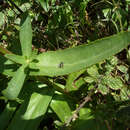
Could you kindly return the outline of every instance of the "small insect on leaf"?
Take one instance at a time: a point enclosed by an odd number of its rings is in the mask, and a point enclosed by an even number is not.
[[[64,63],[62,62],[60,62],[60,65],[59,63],[58,68],[63,68]]]

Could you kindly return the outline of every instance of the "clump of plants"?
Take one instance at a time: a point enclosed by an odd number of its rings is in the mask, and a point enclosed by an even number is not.
[[[0,69],[0,121],[1,123],[0,130],[18,130],[16,129],[25,130],[79,130],[98,130],[120,130],[124,129],[128,130],[130,127],[130,76],[130,48],[129,50],[130,43],[129,0],[122,1],[114,0],[97,1],[93,0],[71,0],[63,1],[55,0],[19,1],[9,0],[0,2]]]

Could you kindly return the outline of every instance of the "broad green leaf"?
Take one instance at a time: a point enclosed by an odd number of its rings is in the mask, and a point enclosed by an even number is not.
[[[90,76],[96,79],[99,77],[98,68],[96,65],[92,65],[94,66],[87,68],[87,71]]]
[[[62,51],[50,52],[45,53],[47,54],[41,54],[37,56],[36,60],[37,63],[38,61],[37,59],[40,59],[38,64],[34,63],[32,63],[30,64],[30,68],[32,68],[30,72],[30,75],[46,75],[53,76],[62,75],[74,72],[86,67],[90,66],[93,64],[95,64],[102,60],[107,58],[110,56],[115,54],[123,49],[128,45],[129,45],[130,33],[130,32],[126,32],[122,33],[96,41],[92,44],[88,45],[84,45],[69,49],[66,49]],[[4,70],[3,74],[10,76],[14,75],[14,71],[15,65],[14,67],[9,63],[9,65],[8,65],[8,61],[6,64],[6,66],[11,66],[13,67],[9,68],[11,67],[6,67],[7,70]],[[61,64],[64,59],[68,63],[72,61],[73,61],[74,62],[70,64],[69,67],[65,67],[64,62],[61,69]],[[82,58],[84,58],[84,64],[82,64],[81,59]],[[74,57],[73,60],[71,60],[71,55]],[[83,49],[86,52],[82,53]],[[2,63],[0,66],[4,66]],[[98,53],[100,55],[97,55],[97,51]],[[99,47],[100,53],[98,50]],[[105,47],[105,48],[103,47],[104,45]],[[83,53],[83,57],[82,55]],[[68,60],[67,58],[68,56]],[[81,61],[81,65],[80,63]],[[69,54],[70,53],[72,54]]]
[[[16,99],[19,94],[22,87],[27,74],[26,69],[26,65],[24,65],[20,67],[15,73],[12,79],[9,81],[8,86],[5,90],[2,91],[3,95],[9,99],[13,100]]]
[[[95,41],[88,45],[83,45],[76,47],[63,50],[55,51],[50,51],[45,53],[39,54],[36,58],[34,62],[30,63],[30,68],[35,70],[30,72],[31,75],[41,75],[54,76],[65,75],[73,72],[78,71],[86,67],[88,67],[101,61],[106,59],[113,55],[114,55],[122,50],[127,47],[130,43],[130,32],[122,32],[124,33],[119,33],[119,34],[108,37],[98,40]]]
[[[3,112],[1,113],[0,118],[0,130],[5,130],[9,123],[9,122],[11,119],[16,109],[17,105],[17,104],[13,102],[9,102],[6,106]]]
[[[105,68],[106,72],[105,70],[105,75],[107,75],[111,74],[111,73],[115,68],[115,67],[108,63],[105,64]],[[109,62],[109,61],[108,60],[108,62]]]
[[[118,63],[118,58],[115,56],[111,56],[113,57],[108,58],[109,63],[113,66],[116,66]]]
[[[93,83],[95,79],[93,77],[87,76],[84,78],[85,82],[89,83]]]
[[[108,87],[114,90],[117,90],[122,88],[123,86],[123,84],[120,78],[116,77],[112,77],[111,75],[108,75],[104,77],[103,80],[103,84],[107,85]]]
[[[14,17],[15,15],[14,11],[12,10],[8,10],[8,15],[7,13],[8,17]]]
[[[113,72],[118,63],[118,60],[116,56],[111,56],[113,57],[109,57],[106,61],[105,66],[105,74],[107,75],[111,74],[112,70]]]
[[[27,62],[23,56],[12,54],[6,54],[5,57],[12,61],[16,63],[23,64],[25,64]]]
[[[22,18],[22,20],[20,30],[20,39],[22,51],[23,56],[26,56],[28,59],[31,55],[32,51],[32,33],[31,20],[30,16],[25,13]]]
[[[108,94],[109,93],[109,89],[106,85],[100,84],[98,86],[98,91],[104,95]]]
[[[20,107],[17,111],[8,128],[8,130],[37,130],[38,126],[39,126],[40,122],[43,118],[46,112],[50,102],[54,93],[53,89],[51,88],[43,88],[45,89],[41,89],[40,93],[38,93],[34,92],[31,96],[29,100],[25,100],[25,101]]]
[[[55,95],[50,105],[52,109],[57,115],[61,121],[65,123],[72,115],[71,109],[68,104],[67,101],[67,100],[64,96],[60,94],[61,95]]]
[[[129,100],[130,98],[130,89],[125,86],[121,89],[120,96],[120,97],[122,101]]]
[[[121,71],[121,72],[126,74],[128,70],[128,68],[126,66],[122,65],[118,66],[117,65],[117,69]]]
[[[20,9],[24,12],[25,12],[31,8],[31,4],[28,2],[29,3],[25,3],[20,6]]]
[[[130,77],[129,73],[126,73],[124,78],[125,78],[126,81],[129,82]]]
[[[38,0],[40,3],[43,9],[47,12],[49,11],[49,0]]]

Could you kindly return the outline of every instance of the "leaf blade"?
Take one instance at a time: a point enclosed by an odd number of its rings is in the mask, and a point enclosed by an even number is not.
[[[24,65],[20,67],[15,73],[13,77],[8,84],[8,87],[2,91],[3,95],[9,99],[13,100],[16,99],[19,94],[20,91],[22,87],[27,74],[24,72],[26,67],[25,65]]]
[[[29,100],[27,99],[20,107],[14,116],[14,117],[11,123],[10,124],[8,129],[11,130],[18,130],[16,129],[22,130],[26,130],[24,129],[31,130],[37,130],[37,126],[38,127],[40,122],[44,116],[46,112],[50,102],[54,93],[53,89],[49,88],[46,88],[42,90],[41,89],[40,93],[34,92],[31,96]],[[22,122],[22,126],[21,124]],[[19,127],[20,126],[22,127]]]
[[[22,51],[23,56],[26,56],[28,59],[31,55],[32,51],[32,34],[31,19],[30,17],[26,12],[23,16],[20,29],[20,39]]]
[[[6,54],[5,57],[12,61],[16,63],[22,64],[26,63],[26,61],[24,57],[22,56],[17,55],[13,54]]]
[[[61,121],[65,123],[72,115],[71,109],[70,108],[67,102],[65,97],[62,95],[55,95],[50,105],[52,109],[57,115]]]
[[[36,59],[39,62],[35,63],[30,63],[30,68],[32,69],[36,69],[36,71],[31,71],[30,75],[39,75],[56,76],[65,75],[73,72],[78,71],[86,67],[88,67],[101,61],[119,52],[125,48],[130,44],[130,32],[125,32],[112,36],[108,37],[92,42],[92,44],[87,45],[83,45],[73,48],[71,48],[63,50],[55,51],[51,51],[38,55]],[[61,66],[62,63],[62,68]]]
[[[40,3],[43,9],[47,12],[49,11],[49,0],[39,0]]]

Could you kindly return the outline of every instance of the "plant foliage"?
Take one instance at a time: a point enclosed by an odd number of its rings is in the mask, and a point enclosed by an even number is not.
[[[65,1],[55,0],[39,0],[35,1],[21,0],[6,0],[8,1],[2,0],[0,2],[0,83],[0,130],[51,130],[88,130],[115,130],[130,129],[130,80],[130,37],[129,0],[119,1],[121,0],[77,0],[69,0]]]

